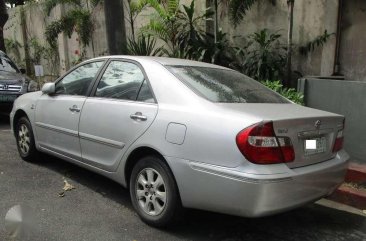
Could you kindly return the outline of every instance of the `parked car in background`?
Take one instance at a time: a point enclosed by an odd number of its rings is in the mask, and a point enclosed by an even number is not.
[[[31,92],[38,90],[38,87],[36,82],[28,78],[25,74],[25,69],[19,69],[16,65],[4,52],[0,51],[0,113],[5,113],[9,114],[12,108],[14,100],[24,93]]]
[[[200,209],[247,217],[258,217],[286,211],[319,199],[332,193],[343,181],[349,156],[343,149],[344,116],[297,105],[243,74],[220,66],[180,59],[148,57],[111,56],[92,59],[78,65],[53,83],[44,84],[42,91],[23,95],[16,100],[10,117],[20,156],[27,161],[36,161],[40,152],[48,153],[106,176],[129,188],[133,206],[143,221],[153,226],[165,226],[178,216],[182,207]]]

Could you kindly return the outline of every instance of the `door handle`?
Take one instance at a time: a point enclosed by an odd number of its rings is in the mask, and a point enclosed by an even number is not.
[[[68,109],[72,112],[78,112],[76,113],[80,112],[80,108],[77,107],[77,105],[74,105]]]
[[[130,117],[131,119],[141,121],[146,121],[147,119],[147,117],[140,112],[136,112],[135,114],[131,114]]]

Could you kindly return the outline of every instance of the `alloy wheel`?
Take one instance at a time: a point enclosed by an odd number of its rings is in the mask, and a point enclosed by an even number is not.
[[[21,151],[24,155],[28,154],[28,153],[30,149],[30,133],[28,128],[25,124],[21,124],[19,127],[18,134],[18,144]]]
[[[156,170],[152,168],[145,168],[138,174],[135,186],[136,194],[136,198],[138,201],[140,208],[147,214],[152,216],[156,216],[162,213],[166,205],[167,199],[166,186],[164,181],[160,173]]]

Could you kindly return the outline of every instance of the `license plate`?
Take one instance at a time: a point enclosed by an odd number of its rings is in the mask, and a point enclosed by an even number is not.
[[[16,95],[0,95],[0,102],[13,102],[18,96]]]
[[[324,137],[318,137],[320,138],[316,138],[308,139],[304,140],[304,144],[305,156],[307,156],[322,153],[326,151],[326,138]]]

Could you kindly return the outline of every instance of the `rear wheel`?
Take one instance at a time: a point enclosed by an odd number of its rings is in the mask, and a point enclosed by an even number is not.
[[[15,133],[17,142],[17,146],[19,154],[23,160],[30,162],[32,162],[37,161],[39,157],[39,153],[36,148],[35,146],[35,142],[32,128],[28,118],[24,117],[21,117],[16,124],[16,128]]]
[[[180,198],[173,174],[171,173],[170,169],[162,159],[155,156],[149,156],[140,159],[134,167],[130,179],[130,191],[132,203],[137,213],[144,222],[152,226],[159,227],[163,227],[176,221],[181,210]]]

